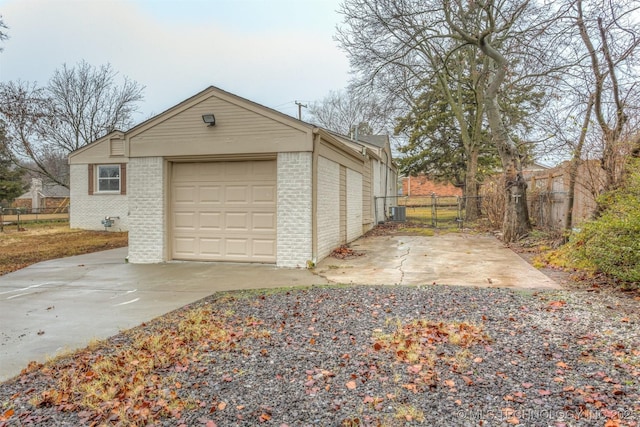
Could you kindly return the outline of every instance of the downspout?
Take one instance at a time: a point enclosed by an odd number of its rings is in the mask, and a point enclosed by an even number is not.
[[[313,135],[312,168],[311,172],[312,174],[312,246],[312,263],[315,265],[318,261],[318,235],[317,228],[318,224],[317,217],[317,208],[318,204],[317,200],[318,178],[317,174],[318,168],[318,150],[320,143],[320,139],[319,128],[315,127],[313,130]]]
[[[389,169],[388,165],[389,159],[388,155],[384,149],[383,151],[385,154],[386,161],[385,164],[385,183],[384,204],[384,211],[385,219],[386,221],[387,213],[387,206],[388,186],[388,175]]]

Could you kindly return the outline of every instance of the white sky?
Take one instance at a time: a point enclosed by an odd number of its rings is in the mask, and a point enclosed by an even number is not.
[[[42,87],[62,64],[74,65],[83,59],[95,66],[110,63],[115,71],[145,86],[145,101],[139,106],[142,112],[135,120],[140,121],[165,110],[211,85],[291,115],[298,116],[294,100],[306,102],[320,100],[332,90],[342,90],[348,83],[348,60],[332,38],[341,18],[336,12],[340,0],[0,0],[0,14],[8,28],[9,39],[3,43],[4,50],[0,55],[0,81],[22,80],[35,81]]]

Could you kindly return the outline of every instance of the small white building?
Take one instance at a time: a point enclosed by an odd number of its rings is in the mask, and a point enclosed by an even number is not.
[[[129,230],[129,261],[133,263],[155,263],[172,260],[222,261],[272,263],[280,267],[304,267],[329,255],[333,249],[356,239],[385,217],[375,206],[376,197],[395,195],[396,169],[392,162],[389,144],[355,142],[214,87],[209,88],[126,132],[116,131],[72,153],[69,157],[71,180],[71,228],[104,230],[103,220],[107,217],[112,221],[111,230]]]

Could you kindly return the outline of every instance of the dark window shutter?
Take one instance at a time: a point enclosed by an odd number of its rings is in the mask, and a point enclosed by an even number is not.
[[[88,193],[89,195],[93,195],[94,191],[94,165],[89,163],[88,168]]]
[[[127,178],[126,169],[126,163],[122,163],[120,166],[120,194],[122,195],[126,195],[126,191],[127,181],[126,176]]]

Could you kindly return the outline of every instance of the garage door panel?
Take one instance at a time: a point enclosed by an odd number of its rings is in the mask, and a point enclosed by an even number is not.
[[[189,203],[189,204],[193,203],[197,189],[194,185],[184,185],[180,186],[174,186],[173,197],[174,203],[180,204],[185,203]]]
[[[187,258],[193,256],[197,252],[196,247],[196,238],[190,237],[174,237],[174,253]]]
[[[223,191],[221,186],[217,186],[201,185],[199,188],[199,196],[197,201],[200,203],[215,204],[221,204],[223,200],[222,199],[222,191]]]
[[[234,257],[244,258],[248,258],[250,254],[248,253],[249,245],[249,238],[229,238],[225,240],[226,246],[226,255]]]
[[[218,231],[222,230],[223,226],[222,215],[220,212],[200,212],[198,225],[201,230],[210,231]]]
[[[225,216],[225,229],[233,232],[242,231],[248,232],[250,229],[249,217],[248,213],[244,212],[227,212]]]
[[[252,230],[257,231],[264,231],[275,232],[276,226],[276,214],[269,212],[254,212],[252,215]]]
[[[225,203],[232,204],[244,204],[248,205],[251,201],[250,197],[251,193],[250,192],[249,185],[245,184],[240,185],[227,185],[225,189]]]
[[[256,185],[252,187],[252,200],[254,204],[276,204],[276,190],[274,185]]]
[[[208,238],[204,237],[200,239],[199,252],[201,256],[212,258],[221,257],[223,254],[223,248],[224,244],[223,239],[219,238]]]
[[[264,262],[272,263],[276,261],[276,231],[277,223],[276,160],[268,161],[215,162],[207,163],[177,163],[173,165],[172,185],[173,257],[177,259],[223,261]]]
[[[259,239],[253,239],[252,244],[252,253],[254,257],[263,257],[270,258],[276,256],[276,241],[272,239],[265,239],[267,240]]]
[[[260,178],[270,178],[276,175],[276,162],[275,161],[271,162],[252,162],[252,172],[253,176]]]
[[[174,212],[174,227],[178,230],[182,231],[189,230],[193,231],[196,229],[196,225],[195,214],[192,212]]]

